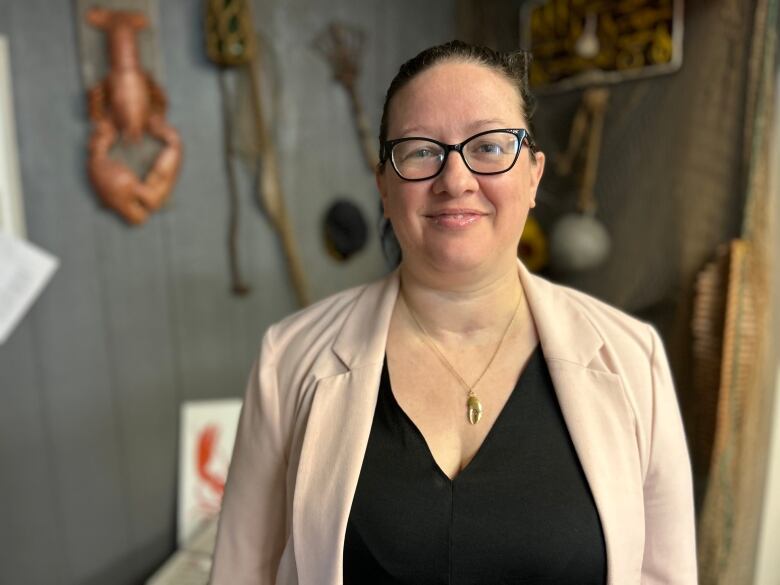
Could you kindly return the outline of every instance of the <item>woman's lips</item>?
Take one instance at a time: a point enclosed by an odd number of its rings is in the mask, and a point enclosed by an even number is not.
[[[480,220],[485,214],[477,210],[465,209],[456,209],[452,210],[444,210],[424,215],[425,217],[436,225],[446,228],[464,228],[469,226]]]

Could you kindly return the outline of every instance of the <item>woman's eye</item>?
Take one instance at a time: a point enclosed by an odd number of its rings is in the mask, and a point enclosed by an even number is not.
[[[439,156],[439,152],[427,147],[423,147],[419,148],[413,149],[405,153],[404,152],[403,160],[423,160],[437,157]]]
[[[484,154],[502,154],[503,150],[500,144],[497,143],[487,142],[476,145],[476,152]]]
[[[431,149],[427,148],[421,148],[415,150],[410,153],[410,158],[427,158],[437,156]]]

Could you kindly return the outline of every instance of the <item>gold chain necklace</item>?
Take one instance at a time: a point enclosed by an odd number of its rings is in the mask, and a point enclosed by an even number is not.
[[[512,317],[506,327],[493,353],[483,371],[477,378],[473,384],[469,385],[458,372],[439,348],[433,339],[422,324],[406,299],[406,295],[403,295],[406,308],[423,335],[423,340],[434,352],[442,363],[449,371],[468,392],[467,405],[467,417],[470,424],[474,425],[478,423],[482,416],[483,412],[483,406],[473,389],[475,388],[487,372],[498,354],[500,349],[508,334],[517,316],[521,302],[523,297],[521,296],[514,310]]]

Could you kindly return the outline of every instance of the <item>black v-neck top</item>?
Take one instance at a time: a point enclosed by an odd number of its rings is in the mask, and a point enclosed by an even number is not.
[[[437,465],[420,431],[397,403],[392,391],[386,361],[383,368],[376,409],[347,527],[344,548],[344,585],[479,585],[547,585],[604,585],[606,581],[606,554],[604,538],[596,507],[560,410],[542,350],[539,346],[530,358],[506,404],[471,462],[452,481]]]

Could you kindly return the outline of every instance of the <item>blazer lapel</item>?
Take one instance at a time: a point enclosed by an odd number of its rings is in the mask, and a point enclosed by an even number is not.
[[[599,352],[606,343],[571,295],[563,294],[559,288],[529,273],[521,265],[520,274],[562,412],[596,504],[605,538],[607,559],[608,585],[620,585],[638,581],[644,540],[642,477],[637,451],[634,419],[619,376],[603,367]]]
[[[639,582],[638,570],[641,566],[641,554],[644,535],[641,475],[637,456],[633,422],[622,394],[621,381],[613,374],[592,370],[568,362],[549,360],[548,365],[562,412],[589,485],[600,517],[606,545],[608,585],[620,585]]]
[[[384,280],[366,287],[332,346],[335,356],[347,368],[346,372],[318,380],[307,423],[298,469],[293,500],[293,528],[295,555],[300,585],[341,584],[343,576],[343,545],[347,522],[373,420],[385,350],[389,322],[398,292],[398,278],[396,272]]]

